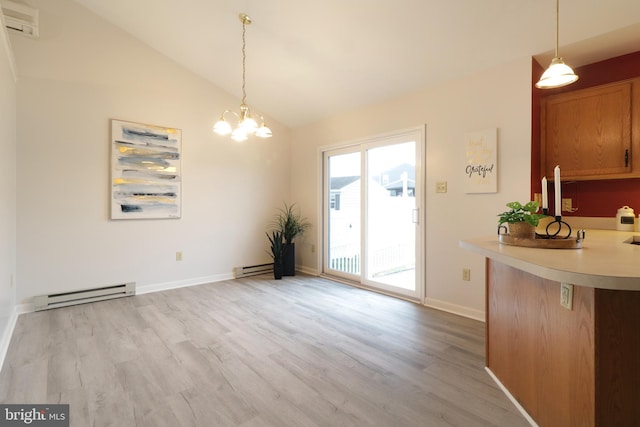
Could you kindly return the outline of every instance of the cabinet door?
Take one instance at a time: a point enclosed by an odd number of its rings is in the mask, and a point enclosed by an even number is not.
[[[550,96],[541,101],[541,151],[542,173],[549,177],[553,177],[553,169],[557,164],[561,167],[563,178],[592,179],[605,178],[610,175],[628,174],[632,172],[631,127],[632,82],[619,83]]]

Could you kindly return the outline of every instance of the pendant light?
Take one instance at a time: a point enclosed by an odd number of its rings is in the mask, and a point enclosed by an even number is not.
[[[578,80],[578,77],[569,66],[564,63],[563,59],[559,56],[558,51],[559,16],[559,0],[556,0],[556,28],[555,51],[555,55],[551,62],[550,66],[545,70],[540,79],[535,85],[537,88],[546,89],[563,87],[572,83]]]
[[[220,118],[215,124],[213,128],[214,132],[220,135],[226,135],[231,134],[232,139],[239,142],[247,140],[249,135],[254,134],[261,138],[268,138],[272,136],[272,131],[265,125],[264,118],[260,116],[261,125],[259,127],[256,120],[252,117],[249,107],[246,103],[246,52],[245,54],[246,42],[245,38],[246,30],[246,26],[251,24],[252,20],[247,14],[242,13],[238,16],[242,24],[242,97],[239,114],[231,110],[226,110],[221,114]],[[231,125],[225,118],[225,114],[231,114],[236,116],[238,122],[234,130]]]

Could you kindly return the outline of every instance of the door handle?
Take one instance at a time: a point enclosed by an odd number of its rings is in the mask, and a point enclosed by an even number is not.
[[[626,149],[625,152],[625,157],[624,155],[625,163],[625,168],[628,167],[629,163],[629,149]]]

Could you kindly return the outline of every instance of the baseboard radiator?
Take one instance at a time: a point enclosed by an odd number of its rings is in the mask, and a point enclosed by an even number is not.
[[[135,295],[135,282],[121,284],[62,293],[36,296],[34,299],[35,310],[38,311],[74,305]]]
[[[239,278],[248,277],[261,274],[269,273],[273,271],[273,263],[266,263],[268,264],[251,265],[253,266],[236,267],[234,272],[235,274],[235,278]]]

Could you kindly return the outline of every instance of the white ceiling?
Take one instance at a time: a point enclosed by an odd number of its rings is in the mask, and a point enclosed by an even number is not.
[[[251,16],[253,24],[247,27],[247,103],[257,110],[291,127],[307,124],[360,106],[387,99],[528,56],[534,56],[545,68],[553,55],[555,39],[555,2],[551,0],[170,0],[75,0],[152,47],[237,97],[241,97],[241,24],[237,15],[243,11]],[[640,0],[561,0],[560,5],[560,54],[570,66],[575,67],[640,49]]]

